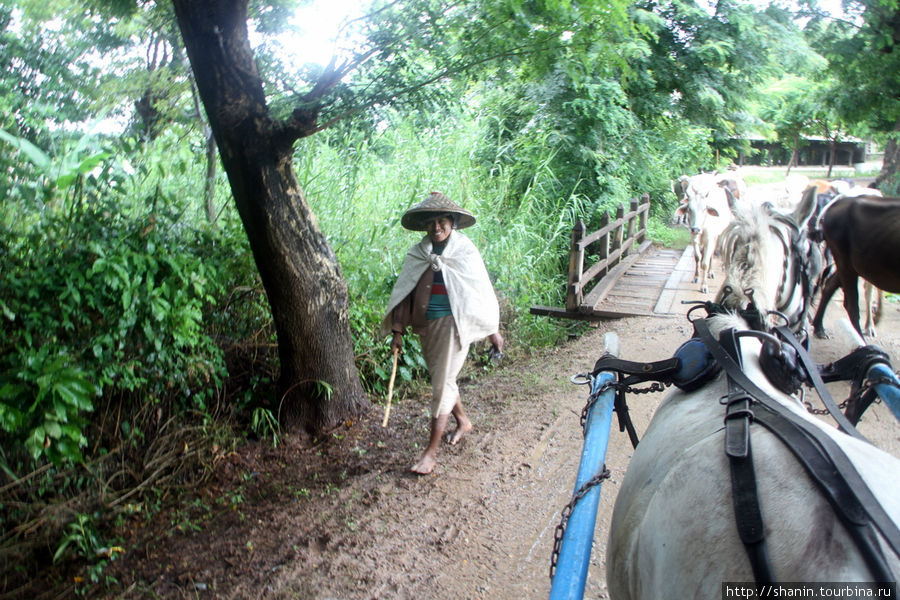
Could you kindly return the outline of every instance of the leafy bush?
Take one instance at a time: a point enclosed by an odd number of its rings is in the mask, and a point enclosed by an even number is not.
[[[3,313],[0,340],[0,421],[6,440],[23,442],[33,460],[43,455],[55,462],[83,459],[77,447],[85,445],[83,413],[90,412],[96,395],[129,392],[148,399],[177,398],[184,408],[204,408],[205,399],[223,377],[222,353],[206,332],[205,317],[220,291],[220,278],[165,214],[157,214],[131,220],[113,214],[111,205],[88,210],[75,222],[49,216],[24,232],[6,232],[7,245],[0,277],[0,305]]]

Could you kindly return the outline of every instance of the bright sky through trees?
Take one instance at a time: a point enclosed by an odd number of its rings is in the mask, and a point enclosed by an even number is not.
[[[297,10],[292,24],[300,30],[300,34],[282,37],[282,42],[300,61],[327,64],[333,55],[340,52],[342,45],[346,47],[346,39],[337,39],[342,27],[348,20],[362,15],[366,3],[359,0],[315,0]]]
[[[347,38],[337,39],[342,26],[349,20],[363,15],[368,2],[357,0],[313,0],[296,10],[292,24],[299,30],[299,34],[291,34],[281,37],[282,44],[300,61],[327,64],[334,54],[340,52],[342,46],[348,47]],[[843,15],[842,0],[818,0],[818,5],[833,16]],[[773,3],[778,3],[778,0],[748,0],[761,9]],[[707,0],[710,6],[710,11],[714,11],[716,0]],[[790,0],[783,0],[789,4],[794,5]]]

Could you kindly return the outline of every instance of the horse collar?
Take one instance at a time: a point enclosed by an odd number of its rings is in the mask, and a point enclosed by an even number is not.
[[[760,424],[780,439],[802,465],[834,509],[836,514],[848,530],[877,581],[892,581],[897,578],[891,571],[875,533],[877,528],[894,554],[900,555],[900,530],[883,508],[835,440],[774,401],[745,375],[739,363],[712,334],[705,320],[698,320],[694,326],[717,361],[727,373],[729,385],[729,409],[726,415],[726,449],[732,468],[733,503],[739,530],[758,582],[772,581],[772,573],[765,548],[764,529],[760,521],[758,499],[750,496],[756,489],[751,456],[749,429],[750,421]],[[725,333],[721,338],[726,342],[736,336]]]

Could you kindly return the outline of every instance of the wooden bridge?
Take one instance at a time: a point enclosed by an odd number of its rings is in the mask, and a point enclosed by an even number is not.
[[[693,283],[694,262],[692,249],[677,250],[658,246],[646,239],[646,226],[649,209],[649,196],[645,194],[641,201],[632,200],[628,212],[620,205],[613,221],[606,214],[599,230],[588,234],[581,220],[573,228],[565,307],[533,306],[530,310],[531,314],[562,318],[585,320],[611,319],[638,316],[661,316],[684,315],[688,307],[682,304],[682,300],[711,300],[714,295],[700,293],[699,284]],[[596,257],[596,262],[585,269],[585,256]]]

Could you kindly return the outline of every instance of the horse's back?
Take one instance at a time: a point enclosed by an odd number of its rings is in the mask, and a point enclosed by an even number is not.
[[[883,290],[900,293],[900,271],[897,267],[897,258],[900,254],[900,198],[885,198],[874,196],[844,196],[838,198],[827,207],[821,221],[822,232],[827,245],[831,249],[839,268],[850,269]]]
[[[723,409],[717,400],[726,392],[722,379],[694,394],[672,393],[657,412],[630,463],[615,504],[607,552],[607,578],[612,599],[719,597],[722,581],[752,582],[752,568],[735,526],[729,461],[724,452]],[[752,451],[769,555],[778,581],[863,581],[871,579],[867,567],[838,517],[801,465],[769,431],[758,425],[751,426]],[[900,523],[900,510],[895,493],[900,485],[900,461],[872,446],[851,442],[846,451],[852,462],[863,461],[860,473],[880,489],[877,495],[894,521]],[[890,565],[895,573],[900,572],[900,561],[887,549]]]

